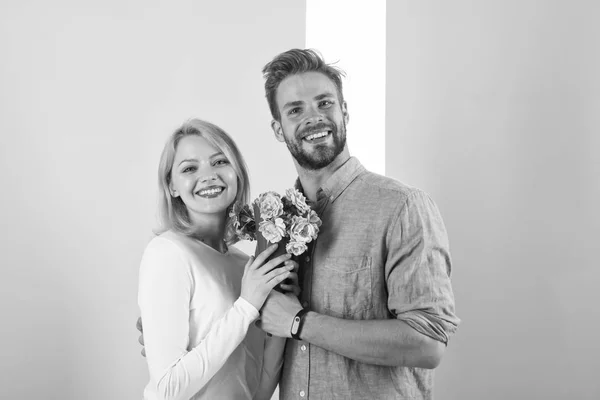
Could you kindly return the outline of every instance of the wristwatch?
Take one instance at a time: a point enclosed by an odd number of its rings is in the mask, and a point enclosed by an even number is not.
[[[307,308],[304,308],[299,311],[294,318],[292,324],[290,331],[292,339],[301,340],[300,335],[304,319],[305,314],[309,311]]]

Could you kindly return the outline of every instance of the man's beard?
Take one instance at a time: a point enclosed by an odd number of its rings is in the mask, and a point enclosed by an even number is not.
[[[312,145],[314,151],[310,152],[304,151],[302,147],[302,139],[298,140],[295,138],[291,140],[286,140],[286,144],[291,154],[300,166],[308,170],[319,170],[329,165],[344,149],[346,142],[346,130],[345,121],[341,121],[341,129],[338,134],[337,124],[332,123],[328,124],[324,123],[319,123],[308,129],[312,133],[320,132],[326,130],[331,131],[333,146],[326,144]],[[298,133],[298,137],[306,132],[306,128],[304,131]]]

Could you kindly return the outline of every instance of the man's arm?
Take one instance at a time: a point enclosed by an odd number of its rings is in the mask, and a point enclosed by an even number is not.
[[[445,349],[445,344],[420,333],[401,320],[347,320],[324,315],[309,311],[304,317],[300,338],[310,343],[354,360],[366,363],[391,366],[400,366],[426,368],[435,368],[439,364]],[[264,330],[276,336],[291,337],[290,330],[294,316],[301,308],[298,300],[293,297],[276,292],[272,292],[263,306],[261,319],[257,324]]]
[[[418,332],[401,320],[347,320],[320,314],[310,311],[305,317],[304,324],[300,338],[313,344],[349,358],[365,363],[389,366],[399,366],[432,369],[438,366],[445,350],[445,344],[422,334]]]
[[[437,207],[425,193],[416,190],[399,209],[388,233],[385,270],[388,293],[388,309],[395,319],[383,320],[347,320],[310,312],[306,314],[300,337],[310,343],[361,362],[383,365],[428,368],[435,368],[441,361],[449,336],[456,330],[459,320],[454,313],[454,301],[450,280],[451,265],[446,231]],[[271,295],[263,307],[261,324],[266,331],[281,336],[288,336],[292,319],[301,308],[297,300]]]

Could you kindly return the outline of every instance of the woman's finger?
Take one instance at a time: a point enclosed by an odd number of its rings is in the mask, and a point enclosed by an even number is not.
[[[275,268],[264,276],[265,282],[269,282],[273,279],[283,274],[285,274],[287,278],[291,272],[290,267],[282,266],[283,267]]]
[[[264,250],[257,256],[256,257],[253,263],[251,268],[257,268],[264,264],[268,257],[272,255],[276,250],[278,248],[278,244],[273,244]]]
[[[284,268],[280,268],[280,269],[284,269],[284,272],[277,275],[276,275],[268,280],[267,279],[267,284],[271,289],[278,285],[278,284],[282,282],[289,276],[290,272],[289,270],[285,270]],[[269,275],[270,275],[277,272],[278,273],[280,271],[275,270],[268,274]]]
[[[283,263],[291,258],[290,254],[285,253],[285,254],[276,257],[272,259],[261,267],[259,268],[263,274],[265,274],[272,270],[276,267]],[[289,268],[289,270],[293,269],[294,268]]]

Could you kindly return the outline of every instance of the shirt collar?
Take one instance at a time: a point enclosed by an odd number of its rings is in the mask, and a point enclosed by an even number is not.
[[[340,194],[366,169],[363,166],[356,157],[350,157],[347,161],[338,168],[317,191],[317,198],[319,203],[323,198],[328,197],[331,202],[335,201]],[[299,178],[296,178],[295,188],[303,193],[303,189]]]

